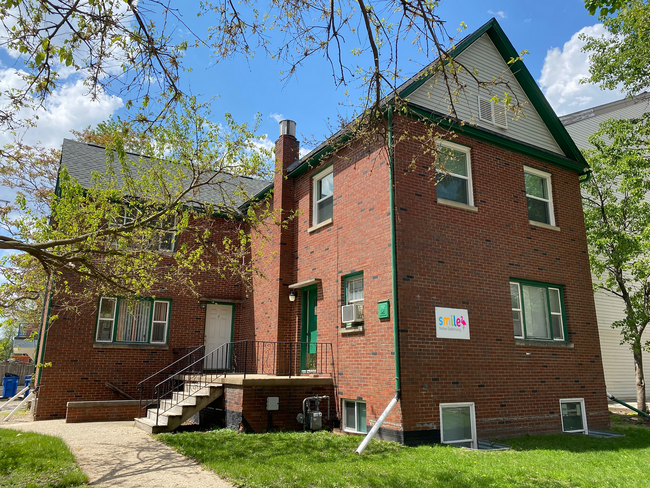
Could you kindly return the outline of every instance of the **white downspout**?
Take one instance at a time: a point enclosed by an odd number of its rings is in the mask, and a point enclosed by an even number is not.
[[[360,456],[376,433],[399,400],[399,394],[397,393],[375,424],[371,430],[367,435],[359,446],[356,451]]]

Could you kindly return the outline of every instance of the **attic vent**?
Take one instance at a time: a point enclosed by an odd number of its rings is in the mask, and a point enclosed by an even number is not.
[[[497,106],[490,98],[478,96],[479,119],[503,128],[507,128],[507,119],[505,107]]]

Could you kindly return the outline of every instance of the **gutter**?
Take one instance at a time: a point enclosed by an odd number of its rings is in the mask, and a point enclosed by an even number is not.
[[[388,136],[390,188],[389,187],[390,197],[391,239],[392,286],[393,312],[393,327],[395,359],[395,395],[378,420],[359,446],[356,451],[360,455],[361,455],[401,397],[401,379],[399,345],[399,324],[397,284],[397,256],[396,249],[394,189],[394,176],[393,165],[394,161],[393,140],[393,107],[389,105],[388,112]]]

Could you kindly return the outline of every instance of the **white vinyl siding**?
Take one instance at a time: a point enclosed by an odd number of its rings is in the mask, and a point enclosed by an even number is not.
[[[478,126],[520,141],[552,152],[556,154],[564,155],[560,148],[539,115],[529,102],[523,107],[523,115],[514,120],[508,112],[507,129],[480,120],[478,113],[478,96],[490,98],[494,95],[502,97],[505,90],[512,95],[513,103],[516,99],[521,103],[528,102],[523,90],[511,73],[509,67],[498,52],[486,33],[460,54],[457,58],[468,70],[478,69],[478,79],[488,81],[503,76],[512,86],[512,94],[507,88],[500,86],[491,88],[491,93],[484,89],[478,90],[475,83],[470,75],[462,72],[459,76],[461,81],[467,84],[467,90],[459,95],[454,105],[461,120],[474,123]],[[426,108],[446,115],[449,110],[449,98],[443,81],[432,78],[408,97],[411,102]]]
[[[631,106],[624,106],[617,110],[614,110],[587,118],[564,126],[578,147],[582,149],[594,147],[588,141],[589,136],[598,131],[601,123],[611,118],[620,119],[626,119],[639,117],[650,110],[647,101],[639,101]]]

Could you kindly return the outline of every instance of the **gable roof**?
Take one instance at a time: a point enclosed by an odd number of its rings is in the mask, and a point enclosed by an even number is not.
[[[462,127],[448,121],[449,115],[409,103],[414,113],[421,117],[434,120],[442,125],[479,140],[492,143],[503,148],[526,155],[581,173],[588,169],[588,165],[582,154],[553,110],[522,60],[507,64],[512,59],[517,59],[519,55],[494,17],[477,30],[463,39],[447,52],[452,58],[456,58],[478,41],[483,35],[487,35],[521,87],[524,93],[550,133],[559,148],[565,154],[559,154],[544,148],[520,141],[486,128],[467,124]],[[329,153],[333,147],[328,141],[346,138],[346,127],[288,168],[290,176],[297,176],[317,164],[323,156]],[[396,90],[401,98],[406,99],[435,76],[434,70],[429,69],[439,62],[438,58],[408,80]],[[384,100],[385,105],[390,103],[390,97]]]
[[[94,172],[105,174],[107,167],[107,160],[105,148],[101,146],[64,139],[62,146],[60,165],[66,168],[69,174],[73,177],[85,188],[92,186],[92,176]],[[242,191],[249,195],[258,195],[272,186],[271,182],[246,177],[236,176],[224,173],[219,176],[219,190],[207,185],[199,188],[196,194],[192,196],[193,200],[222,207],[228,199],[236,206],[241,207],[248,203],[237,193]],[[150,158],[132,153],[127,153],[127,158],[134,163],[141,159],[145,161]],[[119,169],[116,173],[119,182]]]
[[[644,92],[634,97],[626,98],[580,111],[560,117],[561,122],[562,121],[578,147],[583,148],[593,148],[594,146],[588,142],[588,137],[598,131],[601,123],[611,118],[618,119],[628,119],[641,117],[644,113],[650,113],[650,92]]]

